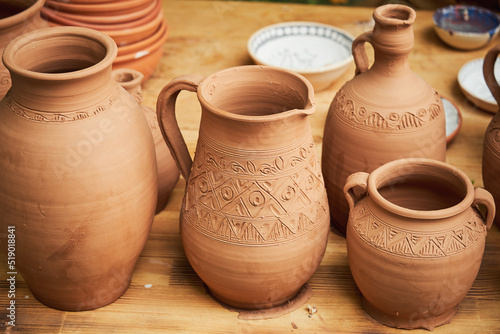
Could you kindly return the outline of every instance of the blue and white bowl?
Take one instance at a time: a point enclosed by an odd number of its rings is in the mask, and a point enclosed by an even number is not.
[[[453,47],[458,49],[467,50],[479,49],[485,46],[498,35],[500,28],[500,21],[497,14],[487,9],[479,7],[464,5],[451,5],[435,10],[433,17],[434,28],[437,34],[444,42]]]
[[[297,72],[307,78],[312,84],[316,92],[322,90],[329,86],[345,72],[353,61],[351,49],[354,38],[351,34],[333,26],[311,22],[287,22],[271,25],[263,28],[254,33],[250,38],[247,45],[249,54],[256,64],[279,67]]]

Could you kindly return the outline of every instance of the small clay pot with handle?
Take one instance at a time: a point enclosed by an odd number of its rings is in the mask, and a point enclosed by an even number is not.
[[[352,174],[347,180],[344,191],[350,210],[346,239],[349,263],[353,277],[362,295],[363,308],[371,318],[388,326],[407,329],[424,328],[429,330],[451,321],[461,300],[465,297],[475,279],[480,267],[485,247],[485,238],[495,215],[495,205],[490,192],[480,188],[475,189],[466,174],[449,164],[429,159],[402,159],[385,164],[370,173],[360,172]],[[479,207],[486,210],[486,218],[481,215]]]

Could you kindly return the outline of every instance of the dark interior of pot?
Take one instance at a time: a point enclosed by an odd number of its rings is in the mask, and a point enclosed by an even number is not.
[[[464,199],[467,193],[466,186],[461,182],[457,182],[458,177],[443,178],[438,175],[407,175],[388,185],[385,185],[378,189],[379,193],[390,202],[404,208],[422,211],[429,211],[445,209],[456,205]]]
[[[410,13],[408,10],[404,9],[395,8],[391,8],[382,13],[386,18],[402,20],[403,21],[408,20],[410,17]]]
[[[258,67],[250,67],[245,69],[241,68],[234,71],[222,71],[207,79],[205,86],[202,90],[203,98],[212,106],[227,112],[240,115],[251,116],[260,116],[273,115],[286,111],[296,109],[304,109],[308,102],[308,87],[301,79],[287,72],[283,72],[274,70],[264,70]]]
[[[20,13],[33,5],[36,1],[37,0],[19,0],[15,1],[9,0],[0,0],[0,20]]]
[[[133,81],[135,78],[133,74],[128,72],[121,72],[123,73],[116,74],[113,76],[116,81],[120,83],[127,83]]]
[[[36,39],[26,43],[17,50],[15,60],[16,64],[22,68],[35,72],[42,73],[65,73],[72,72],[88,68],[102,61],[106,55],[107,51],[106,47],[98,41],[79,35],[58,35],[38,40]]]

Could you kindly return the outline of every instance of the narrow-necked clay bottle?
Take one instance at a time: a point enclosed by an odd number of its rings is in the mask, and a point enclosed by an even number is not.
[[[347,227],[346,243],[350,268],[354,279],[362,295],[363,308],[374,319],[388,326],[407,329],[424,328],[429,330],[451,321],[459,304],[466,295],[476,278],[484,254],[487,231],[492,225],[495,214],[495,205],[490,192],[480,188],[475,189],[467,175],[455,167],[445,163],[429,159],[400,159],[385,164],[370,173],[358,172],[348,177],[344,190],[350,209],[349,221]],[[482,206],[487,214],[484,219],[477,206]]]
[[[12,87],[0,103],[0,209],[1,226],[14,226],[16,237],[16,267],[37,299],[46,305],[58,309],[75,311],[93,309],[113,302],[125,292],[131,280],[134,267],[148,236],[155,211],[157,196],[157,171],[153,139],[148,124],[139,104],[111,77],[113,60],[117,52],[116,43],[105,34],[87,28],[59,27],[40,29],[20,36],[7,45],[3,55],[3,60],[12,77]]]
[[[356,67],[356,75],[338,91],[330,107],[324,129],[322,164],[332,217],[332,224],[340,233],[345,233],[348,216],[348,207],[342,191],[346,178],[352,173],[362,171],[368,172],[385,163],[396,159],[408,157],[424,157],[444,161],[446,152],[445,113],[439,94],[426,82],[411,70],[408,59],[414,40],[412,26],[417,15],[412,8],[402,5],[385,5],[376,8],[373,14],[375,25],[373,31],[364,33],[354,40],[352,49]],[[370,68],[364,45],[365,41],[372,44],[375,54],[375,61]]]
[[[241,309],[267,309],[286,304],[294,299],[319,265],[327,245],[330,224],[326,193],[308,118],[315,111],[313,87],[305,78],[297,74],[276,68],[261,66],[240,66],[223,70],[204,78],[194,75],[187,75],[175,79],[165,86],[158,98],[157,109],[160,128],[187,183],[180,216],[180,231],[184,249],[189,262],[216,298],[233,307]],[[202,113],[198,141],[193,161],[175,120],[175,102],[180,90],[196,91],[202,108]]]
[[[1,55],[7,44],[16,37],[25,33],[42,28],[48,27],[48,24],[41,18],[40,13],[46,0],[3,0],[0,5],[0,55]],[[3,97],[11,86],[11,82],[8,70],[5,67],[1,61],[0,63],[0,99]]]
[[[154,109],[142,104],[142,90],[141,86],[144,76],[141,72],[131,69],[123,68],[125,69],[117,69],[112,72],[113,78],[124,88],[128,91],[141,106],[143,112],[146,117],[154,139],[158,173],[158,200],[156,209],[156,213],[161,212],[165,207],[171,192],[179,179],[180,173],[168,147],[166,146],[159,128],[156,113]]]
[[[485,135],[483,149],[482,174],[485,189],[491,192],[495,200],[496,206],[500,208],[500,112],[496,112],[493,117],[488,126]],[[483,65],[483,72],[486,83],[496,101],[500,106],[500,87],[495,77],[494,67],[498,54],[500,54],[500,43],[491,48],[485,57]],[[497,213],[495,223],[500,229],[500,214]]]

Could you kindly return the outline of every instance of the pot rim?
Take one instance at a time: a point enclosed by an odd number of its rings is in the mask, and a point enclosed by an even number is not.
[[[308,116],[314,113],[315,109],[314,94],[314,90],[311,83],[303,76],[295,72],[273,66],[257,65],[242,65],[240,66],[230,67],[212,74],[203,79],[198,86],[197,93],[198,98],[204,108],[206,108],[214,114],[224,118],[239,121],[244,121],[250,123],[254,123],[267,122],[281,120],[288,118],[293,115],[299,115]],[[223,109],[216,107],[203,96],[203,91],[208,90],[215,77],[219,76],[231,71],[244,71],[248,73],[260,71],[265,69],[270,80],[272,77],[271,72],[273,72],[288,75],[286,76],[294,77],[303,83],[307,91],[307,96],[305,96],[305,100],[304,107],[300,109],[296,108],[273,114],[255,116],[232,113]]]
[[[17,24],[22,23],[29,17],[33,16],[40,12],[44,5],[46,0],[35,0],[31,5],[24,10],[18,13],[0,20],[0,30]]]
[[[115,13],[123,11],[128,11],[137,10],[146,6],[151,2],[155,0],[131,0],[113,1],[101,3],[76,3],[66,2],[58,0],[47,0],[47,6],[54,9],[66,12],[87,13],[101,13],[105,12],[104,15],[108,14]]]
[[[39,29],[19,36],[12,40],[6,47],[3,54],[3,61],[5,66],[10,72],[27,78],[39,80],[62,81],[95,74],[111,66],[117,54],[117,46],[113,39],[104,33],[88,28],[67,26],[69,27],[54,27]],[[51,38],[60,38],[64,36],[90,40],[102,46],[106,51],[104,57],[96,63],[88,67],[78,70],[68,72],[56,73],[48,73],[33,71],[25,68],[19,65],[16,60],[16,55],[21,48],[25,47],[29,44],[39,42]]]
[[[447,163],[431,159],[423,158],[409,158],[407,159],[401,159],[392,161],[381,166],[374,170],[368,177],[367,188],[369,194],[376,203],[386,210],[395,214],[410,218],[425,219],[439,219],[453,216],[462,212],[469,208],[472,204],[474,200],[474,187],[468,176],[461,170]],[[391,181],[397,184],[396,180],[401,180],[401,176],[415,174],[410,171],[423,167],[431,167],[437,170],[432,174],[445,172],[447,178],[454,177],[464,187],[466,194],[459,203],[447,208],[436,210],[418,210],[406,208],[395,204],[383,197],[377,189],[389,185]],[[421,169],[416,175],[430,175],[427,173],[423,174]]]
[[[414,24],[416,17],[416,13],[414,9],[410,7],[405,5],[395,4],[388,4],[377,7],[374,11],[373,16],[374,20],[380,24],[387,26],[409,26]],[[404,19],[398,18],[393,13],[404,13],[408,14],[408,18]]]

